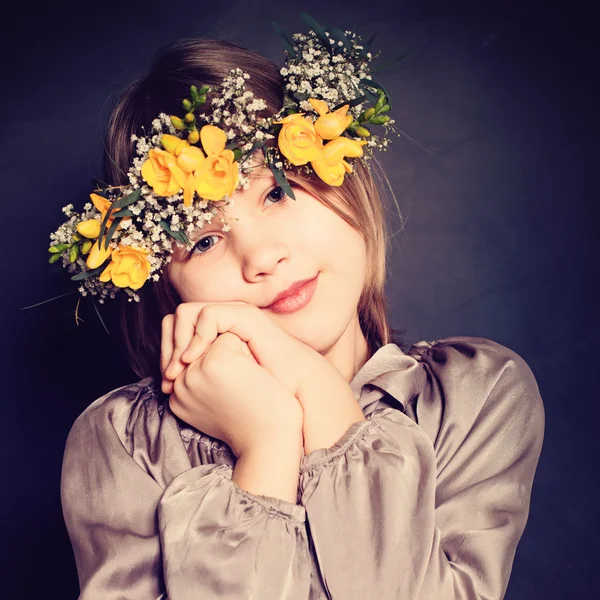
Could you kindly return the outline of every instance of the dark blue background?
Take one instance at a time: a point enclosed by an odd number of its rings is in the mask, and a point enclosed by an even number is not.
[[[52,274],[47,263],[48,235],[65,219],[59,208],[72,202],[78,210],[88,198],[91,177],[101,177],[102,135],[115,95],[129,79],[147,67],[157,48],[177,37],[201,35],[237,41],[282,65],[283,49],[269,22],[273,18],[289,32],[308,30],[296,14],[303,9],[321,22],[357,29],[366,38],[378,31],[375,49],[384,49],[384,61],[407,49],[412,54],[397,67],[378,74],[394,95],[397,126],[419,143],[397,137],[383,159],[403,213],[402,223],[390,212],[395,231],[388,289],[394,327],[406,330],[406,342],[460,335],[486,336],[510,347],[524,357],[536,374],[546,409],[546,437],[533,489],[530,519],[517,551],[506,599],[518,600],[586,597],[598,587],[596,448],[598,404],[597,297],[597,242],[598,98],[592,94],[597,33],[592,15],[574,2],[556,6],[533,2],[305,1],[301,6],[288,0],[215,2],[146,0],[142,2],[23,3],[3,18],[0,167],[2,324],[4,383],[2,410],[4,593],[9,598],[76,598],[78,589],[75,567],[60,508],[59,483],[64,442],[72,422],[89,403],[107,391],[137,379],[126,364],[113,307],[102,312],[111,334],[107,336],[88,302],[79,307],[85,323],[77,327],[73,315],[77,298],[75,293],[26,311],[20,309],[74,289],[66,274]]]

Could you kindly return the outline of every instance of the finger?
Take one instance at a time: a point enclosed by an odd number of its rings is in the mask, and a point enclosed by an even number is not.
[[[163,379],[161,385],[161,390],[163,393],[168,395],[172,393],[174,388],[174,382],[168,379]]]
[[[247,303],[235,302],[210,304],[203,308],[198,317],[195,327],[195,334],[182,358],[185,362],[190,363],[200,358],[216,340],[218,336],[228,332],[235,334],[243,343],[248,342],[238,332],[240,328],[239,321],[243,319],[247,311]]]
[[[161,324],[161,340],[160,363],[160,367],[161,373],[164,377],[165,372],[172,358],[174,341],[173,339],[174,315],[170,314],[164,317]]]
[[[204,303],[195,303],[203,306],[190,306],[187,304],[180,304],[176,309],[175,314],[173,340],[173,350],[170,363],[167,368],[166,375],[171,379],[175,379],[187,365],[181,363],[180,358],[181,354],[185,351],[193,337],[195,332],[195,326],[197,311],[203,309]]]
[[[192,339],[187,349],[180,355],[180,360],[188,364],[197,360],[206,352],[208,348],[216,339],[218,335],[225,332],[213,327],[208,327],[203,323],[199,325],[196,321],[194,337]],[[251,306],[247,303],[242,301],[233,301],[229,302],[210,303],[209,305],[226,306]],[[199,311],[197,322],[201,314]],[[204,303],[207,307],[209,303]]]

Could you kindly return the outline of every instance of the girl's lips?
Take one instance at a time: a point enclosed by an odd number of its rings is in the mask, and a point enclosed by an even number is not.
[[[306,306],[310,301],[316,289],[318,281],[318,274],[313,279],[305,283],[292,294],[279,300],[268,307],[272,312],[279,314],[289,314],[297,311]]]

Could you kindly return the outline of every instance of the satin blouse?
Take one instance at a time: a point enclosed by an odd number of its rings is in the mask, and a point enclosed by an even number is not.
[[[202,433],[173,415],[159,382],[149,377],[111,391],[91,403],[75,421],[66,440],[60,484],[63,513],[77,568],[81,600],[498,600],[504,597],[518,543],[528,518],[532,485],[544,437],[544,410],[536,379],[526,362],[517,353],[489,339],[462,336],[415,343],[405,354],[395,343],[383,346],[359,369],[350,384],[367,420],[354,423],[332,447],[314,450],[301,458],[297,503],[247,492],[231,480],[235,457],[226,443]]]

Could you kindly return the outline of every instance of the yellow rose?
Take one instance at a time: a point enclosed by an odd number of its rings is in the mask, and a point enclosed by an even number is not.
[[[227,196],[232,195],[238,184],[239,175],[238,170],[238,164],[234,159],[235,157],[233,151],[226,149],[227,137],[223,130],[213,125],[205,125],[200,131],[200,138],[206,157],[195,172],[195,190],[204,199],[216,201],[220,200]]]
[[[142,165],[141,173],[143,178],[153,189],[158,196],[170,196],[176,193],[182,189],[186,183],[187,175],[177,163],[175,156],[169,152],[158,148],[154,148],[149,151],[148,158]]]
[[[349,157],[356,158],[363,154],[362,146],[368,142],[364,140],[357,141],[343,136],[335,139],[327,143],[324,147],[321,155],[316,161],[311,161],[311,165],[319,177],[326,183],[333,186],[339,186],[343,184],[345,173],[352,173],[352,167],[344,158]]]
[[[316,131],[312,122],[308,119],[302,116],[302,113],[297,113],[286,116],[283,120],[273,122],[284,124],[278,136],[278,145],[281,152],[292,164],[297,166],[302,165],[317,159],[322,151],[323,141]]]
[[[113,284],[121,288],[128,287],[134,289],[139,289],[145,282],[148,278],[150,269],[150,262],[147,256],[149,253],[146,249],[135,248],[128,246],[120,246],[112,252],[112,260],[99,277],[100,281],[105,282],[112,280]]]
[[[314,127],[320,137],[325,140],[331,140],[340,136],[352,122],[352,116],[346,114],[349,108],[347,104],[330,113],[328,107],[324,101],[315,99],[309,99],[309,102],[317,112],[320,115],[314,123]]]

